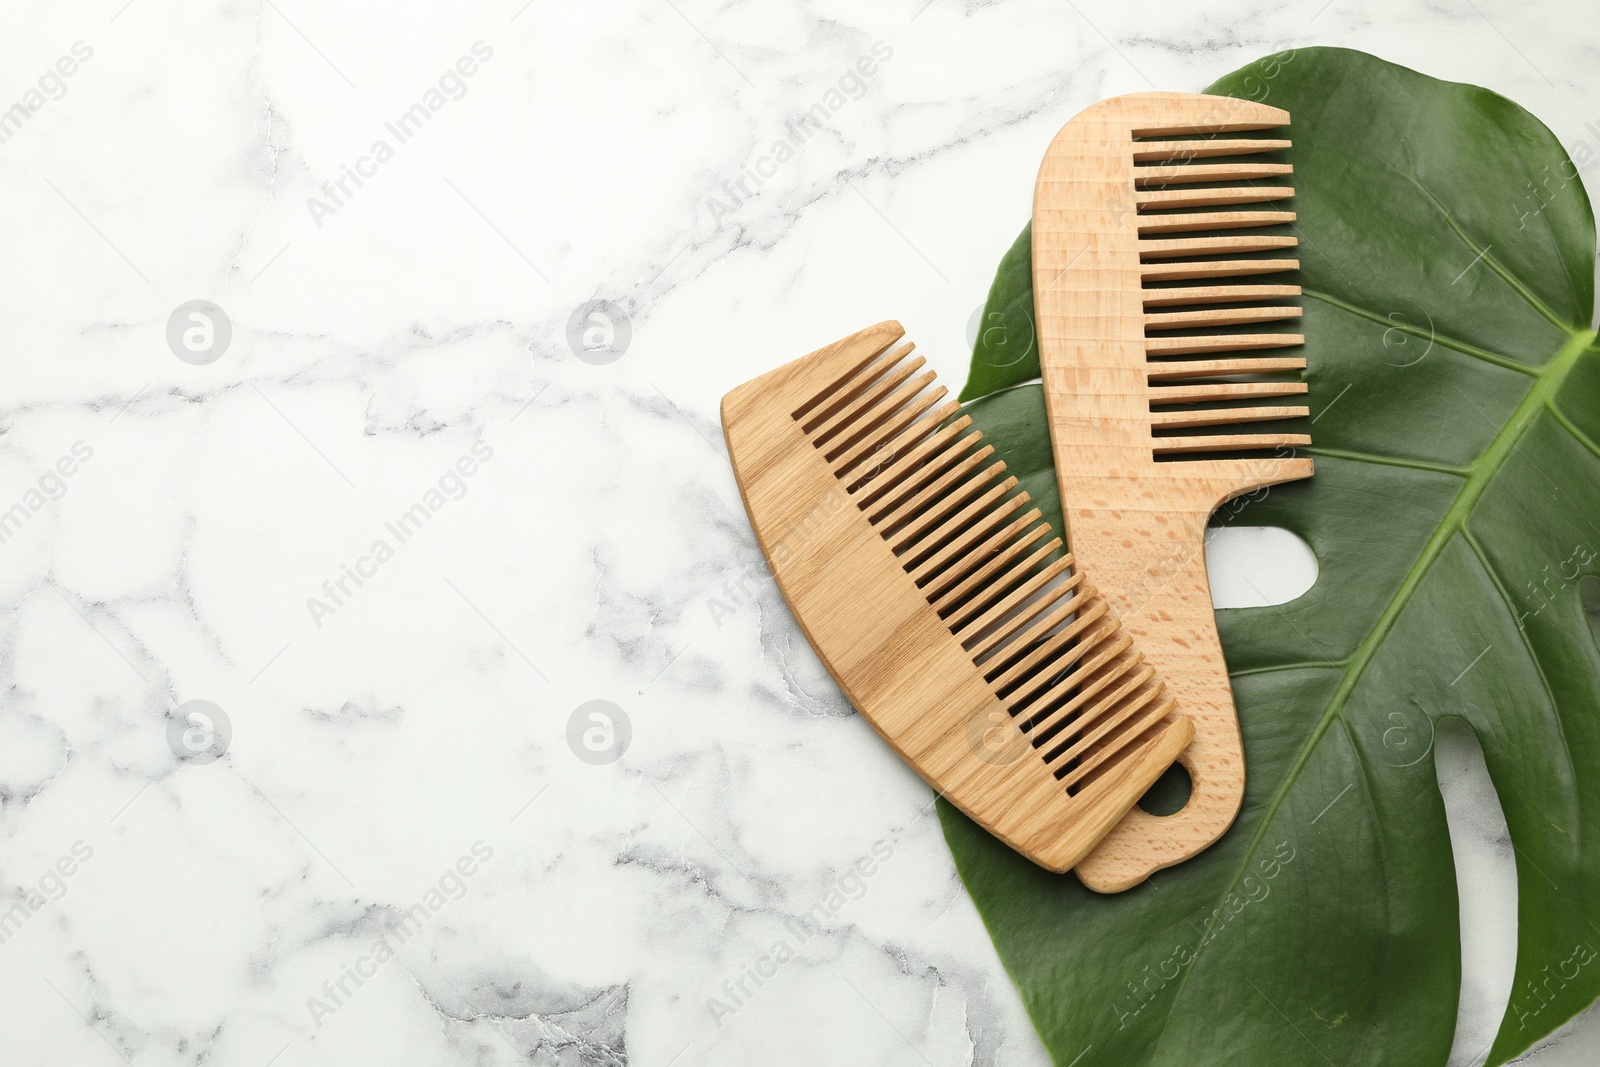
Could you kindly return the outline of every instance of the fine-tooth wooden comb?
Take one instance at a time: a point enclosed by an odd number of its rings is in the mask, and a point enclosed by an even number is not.
[[[1034,862],[1059,873],[1072,867],[1121,818],[1191,740],[1193,728],[1078,567],[1011,477],[965,416],[906,345],[889,352],[904,330],[892,320],[868,328],[744,384],[723,398],[722,417],[732,465],[757,539],[800,628],[854,706],[919,774],[978,823]]]
[[[1252,277],[1297,269],[1298,260],[1281,256],[1298,242],[1283,231],[1296,216],[1275,203],[1294,195],[1282,180],[1292,169],[1269,154],[1288,149],[1290,141],[1231,135],[1288,125],[1289,113],[1262,103],[1196,94],[1142,93],[1102,101],[1073,118],[1051,142],[1037,181],[1032,230],[1033,279],[1041,366],[1067,537],[1076,556],[1195,724],[1196,736],[1180,760],[1191,778],[1191,798],[1179,812],[1163,818],[1133,809],[1076,868],[1083,884],[1102,892],[1119,891],[1202,850],[1226,831],[1240,807],[1244,780],[1243,753],[1228,674],[1215,623],[1204,556],[1206,520],[1221,503],[1244,492],[1312,475],[1312,461],[1291,454],[1311,438],[1276,427],[1234,426],[1303,417],[1308,408],[1270,399],[1304,393],[1303,358],[1253,354],[1303,344],[1300,334],[1253,332],[1253,325],[1299,317],[1299,286],[1256,283]]]

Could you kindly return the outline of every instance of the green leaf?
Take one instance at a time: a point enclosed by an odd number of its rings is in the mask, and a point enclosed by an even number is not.
[[[1031,275],[1031,220],[1002,259],[987,299],[974,349],[969,378],[958,398],[963,401],[983,396],[1039,376],[1039,361],[1035,338]]]
[[[1316,475],[1223,508],[1221,521],[1287,527],[1309,542],[1321,567],[1316,586],[1290,604],[1217,612],[1245,738],[1249,784],[1237,824],[1207,852],[1122,895],[1100,896],[1031,865],[942,803],[941,818],[960,871],[1057,1064],[1444,1065],[1451,1047],[1460,985],[1458,902],[1450,842],[1431,752],[1440,720],[1461,718],[1477,735],[1517,853],[1518,953],[1514,990],[1488,1062],[1504,1063],[1594,1001],[1600,993],[1600,655],[1593,621],[1600,607],[1600,354],[1593,331],[1594,219],[1576,169],[1550,131],[1520,107],[1484,89],[1438,81],[1354,51],[1312,49],[1272,56],[1223,79],[1208,91],[1267,100],[1291,112]],[[1018,385],[1036,366],[998,366],[981,344],[975,355],[967,409],[1030,489],[1054,483],[1040,386]],[[989,304],[1012,322],[1030,301],[1025,234],[1003,265]]]

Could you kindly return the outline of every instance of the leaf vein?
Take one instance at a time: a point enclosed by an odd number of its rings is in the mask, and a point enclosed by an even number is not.
[[[1467,477],[1471,473],[1468,468],[1429,463],[1424,461],[1402,459],[1352,451],[1315,446],[1304,446],[1304,451],[1314,455],[1320,455],[1357,462],[1421,470],[1463,477]]]
[[[1302,287],[1302,295],[1315,299],[1346,312],[1398,331],[1433,342],[1467,356],[1527,375],[1537,375],[1538,369],[1513,358],[1451,338],[1438,335],[1436,331],[1425,331],[1407,324],[1396,322],[1370,310],[1320,291]]]
[[[1463,538],[1476,558],[1512,619],[1523,647],[1540,680],[1552,717],[1555,721],[1559,741],[1569,769],[1569,780],[1576,781],[1576,767],[1559,710],[1559,705],[1547,674],[1528,636],[1525,628],[1519,624],[1518,614],[1509,594],[1491,564],[1481,545],[1468,526],[1464,525],[1462,529]]]
[[[1302,661],[1255,668],[1248,668],[1230,672],[1230,677],[1237,678],[1301,669],[1339,669],[1345,665],[1343,661]]]
[[[1563,321],[1518,278],[1513,274],[1490,253],[1488,247],[1481,247],[1470,238],[1451,212],[1415,175],[1402,171],[1402,176],[1414,184],[1441,214],[1445,222],[1462,242],[1473,251],[1536,311],[1554,325],[1570,334],[1574,332],[1573,324]]]
[[[1546,405],[1548,409],[1558,423],[1584,447],[1600,459],[1600,447],[1582,430],[1571,422],[1565,414],[1553,402]]]

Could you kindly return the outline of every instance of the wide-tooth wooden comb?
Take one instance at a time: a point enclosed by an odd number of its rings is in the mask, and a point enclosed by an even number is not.
[[[904,331],[893,321],[878,324],[741,385],[723,398],[722,417],[732,465],[757,539],[801,630],[854,706],[919,774],[978,823],[1034,862],[1059,873],[1073,867],[1188,745],[1193,731],[1160,680],[1146,664],[1062,545],[975,429],[907,345],[888,351]]]
[[[1040,358],[1066,531],[1072,550],[1195,723],[1196,737],[1180,760],[1191,778],[1191,798],[1178,813],[1161,818],[1135,808],[1076,869],[1083,883],[1102,892],[1120,891],[1200,851],[1227,831],[1243,798],[1244,768],[1237,717],[1210,596],[1204,553],[1206,520],[1228,498],[1312,474],[1312,460],[1291,454],[1311,438],[1272,427],[1256,433],[1233,425],[1305,417],[1308,408],[1273,399],[1306,392],[1298,374],[1303,357],[1255,353],[1303,344],[1300,334],[1251,331],[1251,325],[1298,317],[1299,286],[1260,283],[1256,277],[1298,268],[1287,229],[1290,166],[1270,154],[1289,148],[1288,140],[1232,135],[1288,125],[1289,113],[1262,103],[1194,94],[1144,93],[1108,99],[1085,110],[1058,132],[1044,159],[1036,188],[1032,231],[1033,279]]]

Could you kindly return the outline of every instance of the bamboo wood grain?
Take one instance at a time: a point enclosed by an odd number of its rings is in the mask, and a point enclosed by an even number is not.
[[[723,398],[722,417],[732,465],[758,542],[797,623],[851,702],[904,760],[961,810],[1029,859],[1055,872],[1068,871],[1119,820],[1188,743],[1194,731],[1070,556],[978,434],[904,347],[890,351],[903,330],[885,321],[746,383]]]
[[[1312,463],[1291,453],[1310,439],[1303,434],[1238,432],[1231,424],[1304,416],[1305,406],[1254,404],[1256,399],[1304,393],[1301,381],[1200,382],[1193,379],[1297,369],[1304,361],[1282,357],[1176,360],[1172,356],[1275,349],[1303,343],[1298,334],[1163,335],[1163,329],[1227,327],[1296,317],[1299,310],[1275,305],[1242,310],[1225,305],[1298,296],[1298,286],[1260,283],[1253,277],[1295,269],[1298,261],[1259,253],[1293,248],[1294,236],[1205,235],[1205,231],[1280,226],[1294,218],[1284,207],[1290,164],[1220,158],[1282,150],[1288,141],[1225,136],[1288,125],[1288,113],[1261,103],[1191,94],[1147,93],[1105,100],[1075,117],[1052,141],[1039,173],[1033,215],[1033,276],[1041,366],[1069,546],[1196,725],[1195,739],[1181,758],[1193,785],[1185,808],[1162,818],[1135,807],[1075,869],[1083,884],[1102,892],[1121,891],[1207,847],[1227,830],[1241,805],[1245,771],[1238,724],[1210,595],[1204,555],[1205,524],[1216,507],[1233,496],[1312,474]],[[1208,409],[1203,404],[1251,400],[1243,407]],[[1227,458],[1237,450],[1254,450],[1250,458]]]

